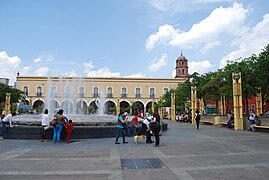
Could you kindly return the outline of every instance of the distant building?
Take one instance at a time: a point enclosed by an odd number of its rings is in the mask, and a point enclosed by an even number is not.
[[[5,78],[0,78],[0,83],[7,85],[9,84],[9,79]]]
[[[66,114],[75,114],[79,113],[86,114],[88,113],[87,109],[91,106],[107,113],[118,106],[122,109],[128,109],[129,106],[133,108],[128,110],[131,113],[137,113],[137,111],[144,112],[148,112],[148,110],[151,106],[153,102],[157,102],[161,96],[172,89],[176,88],[180,84],[186,81],[188,77],[188,60],[182,55],[176,60],[176,74],[175,78],[114,78],[92,77],[45,77],[21,76],[17,73],[17,78],[16,87],[24,92],[25,92],[27,104],[33,107],[34,109],[38,107],[43,107],[49,108],[50,113],[55,113],[58,109],[63,108]]]

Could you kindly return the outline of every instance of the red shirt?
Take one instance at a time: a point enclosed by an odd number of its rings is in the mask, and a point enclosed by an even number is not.
[[[138,118],[136,117],[135,116],[132,120],[131,124],[136,124],[137,126],[138,122]]]

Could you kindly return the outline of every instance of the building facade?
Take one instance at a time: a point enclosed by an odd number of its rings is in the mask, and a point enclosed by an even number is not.
[[[188,60],[181,54],[176,63],[176,78],[115,78],[81,77],[53,77],[21,76],[17,73],[17,78],[16,87],[24,92],[25,94],[27,104],[41,112],[45,107],[49,109],[50,113],[55,113],[58,109],[63,108],[66,114],[87,114],[90,106],[94,107],[95,111],[99,111],[99,113],[107,113],[115,111],[116,108],[119,107],[132,113],[143,112],[148,112],[152,106],[153,102],[157,102],[165,93],[175,88],[182,83],[188,78]]]

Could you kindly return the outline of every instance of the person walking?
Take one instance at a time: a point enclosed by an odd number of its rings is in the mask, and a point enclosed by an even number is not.
[[[157,110],[156,109],[153,115],[153,119],[151,123],[155,123],[156,125],[156,127],[152,129],[155,139],[155,146],[153,147],[159,147],[160,140],[159,133],[161,129],[160,116],[161,115],[159,115]]]
[[[124,126],[125,128],[125,124],[127,121],[127,119],[124,119],[124,112],[120,112],[118,116],[117,126],[117,130],[118,130],[116,139],[115,144],[120,144],[120,142],[118,142],[119,137],[122,136],[123,142],[124,143],[129,143],[125,141],[125,134],[124,130],[125,132]]]
[[[42,125],[41,130],[41,142],[47,142],[46,132],[49,128],[50,124],[50,122],[48,114],[48,109],[45,109],[44,114],[42,114],[42,118],[41,127]]]
[[[195,119],[197,128],[199,131],[200,118],[201,120],[200,111],[197,109],[196,108],[195,115]]]
[[[2,131],[0,135],[0,139],[1,139],[5,138],[3,137],[6,131],[6,127],[8,124],[10,128],[13,128],[12,123],[13,118],[16,114],[16,112],[12,112],[12,113],[7,115],[2,121]]]

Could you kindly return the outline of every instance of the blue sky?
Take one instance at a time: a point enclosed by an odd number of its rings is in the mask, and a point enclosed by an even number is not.
[[[18,71],[24,76],[76,76],[129,77],[172,78],[176,60],[182,51],[184,56],[189,60],[189,73],[197,72],[201,74],[218,69],[226,65],[226,60],[232,60],[242,57],[247,57],[254,53],[258,54],[269,42],[269,0],[240,0],[236,1],[228,0],[101,0],[0,0],[0,77],[9,78],[11,85],[15,80],[15,76]]]

